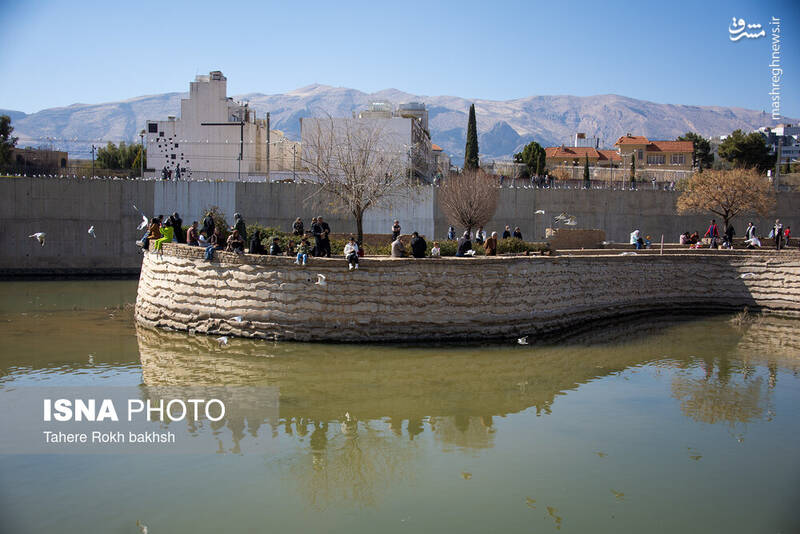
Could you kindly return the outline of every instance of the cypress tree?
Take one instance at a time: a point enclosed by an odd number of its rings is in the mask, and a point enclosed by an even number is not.
[[[632,189],[635,189],[635,155],[633,152],[631,155],[630,180]]]
[[[585,157],[585,160],[583,172],[584,188],[586,189],[590,189],[591,185],[589,170],[588,153]]]
[[[473,170],[479,168],[479,151],[474,104],[470,105],[466,139],[464,167],[465,170]]]

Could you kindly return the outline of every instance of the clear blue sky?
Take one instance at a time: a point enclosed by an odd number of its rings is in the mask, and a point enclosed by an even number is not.
[[[369,92],[391,87],[417,94],[501,100],[543,94],[587,95],[613,93],[663,103],[735,106],[769,111],[770,18],[781,18],[782,114],[800,118],[800,4],[797,0],[654,2],[510,1],[506,0],[435,2],[322,1],[156,2],[53,2],[0,0],[0,19],[4,32],[0,56],[0,107],[28,112],[80,102],[97,103],[163,92],[186,91],[195,74],[221,69],[228,78],[229,94],[284,92],[313,83],[350,87]],[[764,25],[768,37],[730,42],[728,29],[733,16]]]

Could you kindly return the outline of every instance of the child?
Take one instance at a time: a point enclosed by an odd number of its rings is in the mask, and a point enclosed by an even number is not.
[[[297,255],[296,259],[294,263],[299,265],[302,258],[302,264],[304,267],[307,263],[307,260],[310,249],[310,245],[307,238],[303,238],[300,243],[297,247],[296,251]]]
[[[441,252],[438,241],[435,241],[431,250],[431,257],[439,257],[441,256]]]
[[[358,252],[359,248],[353,236],[350,236],[348,243],[344,247],[344,255],[347,260],[349,264],[349,270],[358,269]]]

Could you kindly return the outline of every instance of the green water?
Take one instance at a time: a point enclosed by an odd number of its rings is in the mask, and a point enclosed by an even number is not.
[[[234,340],[222,348],[210,338],[136,328],[132,320],[136,282],[0,282],[0,402],[11,390],[25,386],[99,386],[232,385],[271,386],[280,392],[278,414],[261,414],[255,406],[236,424],[218,430],[225,454],[0,454],[0,532],[135,533],[140,519],[151,533],[246,532],[615,532],[788,533],[800,531],[800,376],[800,323],[772,318],[734,327],[729,317],[693,318],[652,317],[596,326],[526,346],[511,344],[430,347],[303,344]],[[239,453],[238,445],[258,436],[270,446],[261,453]]]

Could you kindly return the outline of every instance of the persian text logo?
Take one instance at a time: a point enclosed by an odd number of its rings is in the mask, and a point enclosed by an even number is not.
[[[781,66],[781,19],[773,16],[770,23],[771,27],[771,34],[770,58],[771,60],[768,66],[770,70],[771,91],[768,93],[771,99],[771,113],[773,121],[781,121],[780,107],[781,89],[781,80],[783,73],[783,69]]]
[[[730,40],[736,42],[743,38],[754,39],[766,36],[765,30],[763,29],[761,24],[746,24],[743,18],[738,19],[734,16],[728,29]],[[753,30],[752,32],[748,30]]]

